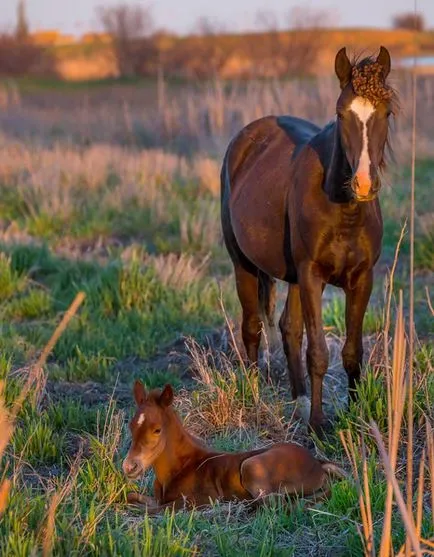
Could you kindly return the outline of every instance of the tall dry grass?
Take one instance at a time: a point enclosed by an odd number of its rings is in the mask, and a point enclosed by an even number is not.
[[[25,400],[32,393],[37,401],[42,395],[45,385],[45,377],[43,369],[48,358],[58,340],[78,310],[85,297],[84,292],[79,292],[64,315],[35,363],[29,366],[27,378],[24,383],[18,396],[14,402],[11,408],[6,407],[3,390],[4,384],[0,381],[0,463],[2,460],[6,449],[11,440],[16,424],[17,418]],[[44,538],[44,555],[49,555],[51,546],[50,539],[50,532],[52,533],[55,510],[63,497],[65,496],[69,488],[65,487],[65,489],[60,491],[58,495],[54,497],[48,511],[47,526],[47,532]],[[0,516],[6,510],[8,496],[11,485],[11,481],[3,473],[3,478],[0,478]],[[69,485],[69,481],[64,485]]]
[[[226,82],[218,80],[200,85],[190,84],[163,87],[159,84],[90,91],[68,95],[53,91],[43,91],[27,95],[23,92],[2,94],[3,111],[0,106],[0,124],[4,134],[21,139],[31,136],[46,145],[58,141],[68,144],[72,141],[82,145],[101,143],[126,145],[130,148],[168,146],[190,154],[197,149],[221,157],[230,138],[243,126],[255,119],[267,115],[291,114],[310,119],[321,126],[334,117],[336,100],[338,95],[338,83],[334,76],[324,76],[314,80],[268,81]],[[390,79],[399,91],[401,108],[394,135],[396,152],[407,159],[411,149],[412,107],[412,84],[410,75],[398,73]],[[434,126],[434,77],[419,77],[417,92],[417,105],[422,108],[417,119],[419,157],[432,152],[432,130]],[[208,175],[208,168],[200,168],[199,172]]]
[[[406,553],[405,545],[397,550],[392,527],[392,517],[396,503],[406,530],[408,543],[411,548],[411,555],[433,554],[434,542],[421,538],[421,527],[424,513],[430,513],[429,508],[423,503],[428,494],[432,504],[434,500],[434,459],[425,456],[432,454],[434,440],[433,435],[432,416],[424,416],[426,432],[425,444],[416,448],[412,440],[408,435],[408,420],[404,425],[405,409],[415,401],[409,399],[408,378],[408,340],[406,334],[401,290],[395,327],[391,366],[385,368],[392,395],[388,401],[388,414],[387,431],[384,438],[375,422],[371,420],[369,433],[376,442],[387,482],[387,495],[385,501],[381,540],[377,554],[373,525],[370,488],[368,477],[368,453],[365,443],[365,433],[355,438],[349,430],[340,432],[340,436],[353,472],[358,492],[362,524],[361,535],[367,557],[388,557],[392,554],[402,556]],[[398,479],[398,462],[399,458],[399,478],[406,477],[413,468],[413,460],[416,453],[421,453],[418,469],[416,502],[412,497],[412,492],[402,493],[406,483]],[[402,461],[402,453],[411,441],[406,460]],[[425,479],[427,473],[430,479],[430,489]],[[431,402],[427,400],[426,404],[428,408]],[[411,479],[413,486],[413,475]]]
[[[416,381],[414,364],[415,346],[414,301],[415,194],[416,145],[417,125],[417,75],[413,71],[411,102],[411,173],[410,196],[410,267],[408,332],[405,326],[402,289],[399,293],[399,301],[395,326],[392,360],[389,366],[389,342],[390,316],[394,277],[399,251],[405,233],[406,223],[402,228],[387,286],[388,292],[385,310],[384,351],[383,355],[387,389],[387,429],[384,439],[377,424],[371,419],[369,432],[375,441],[387,481],[387,487],[380,545],[378,551],[379,557],[394,555],[409,557],[434,554],[434,540],[426,540],[421,537],[422,523],[425,513],[429,512],[424,503],[428,490],[425,491],[425,475],[427,471],[430,479],[431,518],[434,526],[434,459],[425,455],[431,455],[434,442],[432,416],[424,415],[426,435],[421,447],[415,447],[414,427],[415,387]],[[355,443],[350,432],[339,432],[356,480],[362,523],[361,535],[367,557],[377,556],[372,516],[367,454],[363,433]],[[395,546],[392,524],[394,502],[398,508],[406,533],[405,543],[398,550]],[[421,454],[418,469],[416,493],[418,498],[414,502],[414,460],[417,453]],[[401,454],[400,473],[406,481],[398,481],[398,461]],[[426,390],[425,408],[431,408],[432,403]],[[362,480],[359,473],[358,461],[361,461]],[[403,452],[407,457],[402,461]]]

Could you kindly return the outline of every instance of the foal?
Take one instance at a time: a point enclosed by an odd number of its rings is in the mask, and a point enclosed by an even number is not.
[[[172,405],[173,391],[169,384],[164,389],[147,392],[140,381],[135,381],[134,394],[137,410],[130,424],[132,443],[127,456],[123,463],[123,470],[128,478],[135,479],[142,475],[148,468],[153,467],[155,473],[154,492],[155,499],[134,493],[129,493],[128,502],[146,504],[150,512],[155,513],[169,506],[178,509],[187,504],[195,506],[210,504],[212,500],[257,500],[271,494],[280,492],[290,495],[312,495],[324,493],[329,474],[342,478],[346,474],[332,463],[320,461],[312,456],[308,450],[295,444],[281,443],[266,448],[240,453],[229,453],[217,452],[205,446],[185,429]]]
[[[242,309],[242,335],[248,358],[252,362],[257,362],[262,318],[274,332],[275,278],[289,283],[286,305],[279,323],[288,366],[293,397],[306,408],[306,385],[301,360],[303,328],[307,331],[307,366],[311,382],[311,407],[309,421],[312,428],[320,433],[325,420],[322,408],[322,384],[328,365],[328,351],[322,324],[321,297],[326,283],[342,288],[346,296],[345,318],[347,338],[342,352],[343,364],[348,376],[350,394],[354,396],[356,384],[360,377],[363,351],[362,342],[362,325],[373,284],[373,268],[380,254],[383,227],[378,195],[381,185],[379,172],[385,165],[384,153],[389,131],[389,116],[395,108],[395,94],[386,81],[391,65],[389,52],[382,46],[376,59],[369,57],[352,65],[343,47],[336,55],[335,70],[340,86],[335,119],[322,129],[311,122],[290,116],[267,116],[251,123],[238,133],[228,147],[221,170],[221,217],[224,240],[234,266],[237,290]]]

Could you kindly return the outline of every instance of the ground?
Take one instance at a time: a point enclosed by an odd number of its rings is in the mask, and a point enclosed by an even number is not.
[[[67,94],[43,90],[22,92],[18,102],[0,115],[3,133],[0,137],[0,371],[7,405],[13,402],[28,371],[76,294],[82,290],[87,297],[47,361],[44,382],[25,403],[2,465],[2,475],[13,479],[9,503],[0,523],[0,554],[11,556],[32,555],[52,547],[55,555],[292,555],[333,556],[364,555],[359,531],[361,519],[357,490],[353,479],[336,483],[329,499],[313,506],[300,499],[289,507],[281,501],[253,513],[240,504],[217,505],[205,511],[149,518],[126,505],[127,490],[151,490],[151,473],[138,484],[128,484],[120,469],[129,441],[127,422],[133,411],[131,388],[135,378],[141,378],[149,388],[171,382],[178,393],[176,405],[191,430],[214,446],[227,450],[241,450],[279,440],[293,440],[351,470],[337,433],[350,428],[355,438],[364,431],[370,455],[368,472],[377,546],[381,531],[387,482],[365,423],[374,418],[383,433],[387,431],[387,403],[381,334],[384,329],[384,288],[402,226],[409,213],[410,164],[405,152],[406,138],[401,129],[398,161],[390,165],[381,197],[385,226],[382,258],[376,268],[376,283],[365,323],[366,365],[358,403],[346,408],[346,377],[341,365],[340,352],[345,334],[343,298],[336,288],[325,291],[323,313],[330,353],[330,366],[325,381],[325,410],[334,421],[334,431],[323,442],[309,436],[294,414],[282,352],[279,348],[261,367],[272,367],[274,383],[267,386],[256,369],[246,369],[239,357],[239,309],[230,262],[220,240],[218,174],[222,150],[239,120],[270,109],[272,85],[250,86],[238,91],[238,108],[245,102],[243,115],[218,103],[222,88],[194,91],[201,104],[174,120],[170,111],[143,122],[139,99],[128,85],[122,105],[114,110],[115,92],[101,88],[95,94],[76,88]],[[416,170],[415,321],[418,338],[415,351],[416,397],[416,464],[424,441],[423,415],[433,418],[434,385],[432,371],[434,326],[426,295],[434,284],[433,200],[434,162],[420,146]],[[397,293],[402,287],[408,315],[409,247],[407,234],[404,239],[395,276],[391,317],[394,324]],[[434,536],[427,479],[423,537]],[[393,512],[393,543],[398,549],[405,536],[399,512]],[[49,520],[55,494],[60,494],[52,529]],[[428,127],[423,127],[424,146],[431,140]],[[279,310],[283,303],[284,287],[279,286]],[[142,102],[152,103],[152,92],[147,91]],[[314,110],[302,104],[298,114]],[[182,120],[183,129],[172,130]],[[316,120],[324,119],[321,107]]]

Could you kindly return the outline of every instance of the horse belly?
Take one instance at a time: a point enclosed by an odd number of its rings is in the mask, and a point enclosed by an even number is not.
[[[264,218],[251,219],[241,212],[237,219],[237,211],[234,211],[235,215],[232,221],[234,233],[238,244],[244,255],[257,267],[264,272],[278,279],[285,279],[287,272],[287,268],[284,251],[285,247],[284,242],[284,219],[279,219],[275,217],[273,223],[267,221],[266,214],[260,215]],[[280,227],[275,225],[280,223]]]

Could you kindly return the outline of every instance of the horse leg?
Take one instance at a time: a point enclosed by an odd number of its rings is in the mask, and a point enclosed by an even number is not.
[[[267,342],[270,349],[277,347],[279,343],[278,341],[275,320],[275,316],[277,292],[276,280],[272,277],[261,271],[258,272],[259,288],[258,292],[259,298],[259,307],[266,331],[267,335]]]
[[[351,288],[346,289],[346,327],[347,337],[342,352],[343,364],[348,376],[349,396],[354,400],[356,396],[356,385],[360,378],[363,355],[363,344],[362,340],[363,326],[363,320],[372,290],[373,278],[373,273],[371,268],[370,270],[360,275],[355,286]]]
[[[242,336],[248,359],[250,363],[256,364],[258,360],[258,353],[260,342],[261,325],[259,315],[258,280],[258,276],[252,272],[245,269],[240,265],[235,265],[236,286],[238,295],[242,308]]]
[[[322,394],[323,380],[328,368],[328,361],[329,355],[322,324],[322,312],[321,301],[324,284],[321,278],[316,275],[314,270],[310,264],[309,266],[304,266],[299,269],[299,281],[301,302],[304,322],[306,327],[307,337],[308,342],[306,354],[308,372],[311,380],[311,410],[309,423],[311,427],[315,432],[319,433],[325,421],[322,406]]]
[[[304,421],[308,422],[310,411],[310,402],[306,394],[306,387],[303,367],[301,360],[301,351],[303,331],[303,319],[299,285],[289,284],[287,299],[284,310],[279,321],[279,325],[282,336],[283,346],[287,361],[290,385],[291,385],[293,399],[297,401],[297,406],[298,412]]]
[[[271,374],[271,355],[279,346],[279,342],[275,320],[275,315],[277,292],[276,279],[259,270],[258,274],[259,288],[258,292],[259,298],[259,309],[260,317],[263,323],[264,338],[265,342],[263,359],[267,370],[267,382],[271,381],[270,372]]]

